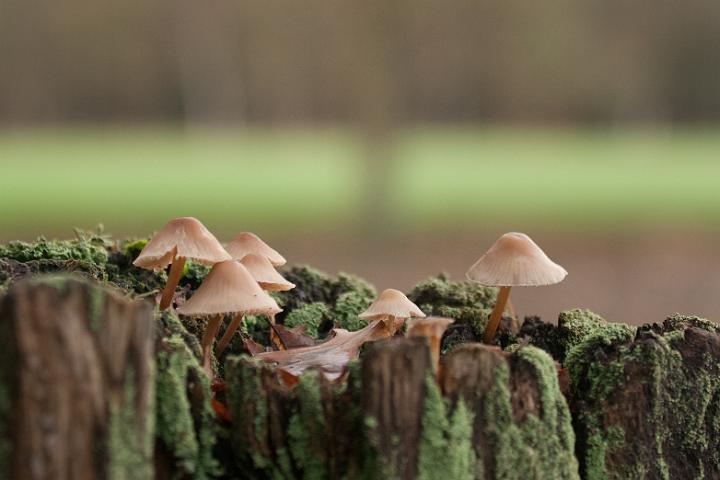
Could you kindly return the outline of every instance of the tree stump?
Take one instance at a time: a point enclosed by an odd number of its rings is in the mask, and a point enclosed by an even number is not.
[[[0,478],[69,480],[82,479],[152,479],[153,419],[153,360],[152,309],[149,303],[128,301],[100,287],[79,279],[50,277],[39,277],[16,283],[0,301],[0,463]]]
[[[432,480],[445,477],[460,480],[502,478],[517,479],[578,479],[570,414],[558,384],[555,364],[547,354],[533,347],[526,347],[513,354],[504,353],[499,349],[476,344],[461,347],[447,357],[441,383],[446,396],[442,395],[434,376],[425,338],[407,338],[376,342],[366,351],[360,363],[351,366],[346,385],[330,384],[318,370],[303,374],[294,388],[285,387],[281,374],[270,365],[249,357],[233,357],[228,360],[227,373],[229,406],[233,414],[233,452],[245,478],[372,479],[376,478]]]
[[[640,478],[653,479],[720,478],[720,337],[717,325],[691,318],[684,320],[675,316],[663,324],[641,329],[636,336],[623,332],[599,332],[569,353],[566,363],[570,375],[580,464],[583,477],[590,480]]]

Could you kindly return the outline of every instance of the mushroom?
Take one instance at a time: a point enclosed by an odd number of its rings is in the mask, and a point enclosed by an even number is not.
[[[484,333],[483,341],[488,344],[492,343],[508,298],[512,286],[539,286],[557,284],[567,276],[567,271],[559,265],[551,261],[545,253],[526,235],[522,233],[511,232],[501,236],[495,243],[475,264],[471,266],[466,275],[469,280],[488,286],[500,287],[495,306],[492,312]]]
[[[428,338],[434,374],[437,374],[439,370],[440,344],[443,334],[449,325],[455,321],[453,319],[440,317],[429,317],[425,318],[416,318],[408,321],[407,337],[420,336]]]
[[[425,317],[424,313],[400,291],[393,289],[385,289],[378,297],[368,308],[368,309],[359,315],[360,318],[366,320],[383,320],[386,327],[389,331],[391,336],[397,331],[406,319],[417,317]]]
[[[238,235],[229,243],[225,247],[227,252],[236,260],[242,260],[247,254],[257,254],[266,257],[274,267],[285,265],[287,263],[285,258],[269,246],[253,233],[249,232],[243,232]]]
[[[145,246],[133,263],[135,266],[148,269],[159,269],[171,265],[168,279],[160,300],[160,310],[164,310],[170,306],[176,288],[182,274],[185,263],[188,258],[203,264],[210,265],[232,259],[229,255],[211,232],[198,220],[192,217],[180,217],[170,221],[160,230],[153,237]]]
[[[282,311],[274,300],[262,290],[245,267],[237,261],[230,260],[215,264],[208,275],[190,299],[178,308],[178,312],[187,316],[212,316],[207,326],[201,341],[203,353],[203,366],[211,377],[210,360],[210,348],[225,314],[235,314],[217,348],[217,354],[221,353],[229,342],[245,314],[271,316]]]
[[[295,287],[295,284],[288,281],[277,272],[270,261],[266,256],[258,254],[247,254],[241,261],[258,283],[263,290],[270,291],[286,291]],[[270,341],[279,349],[285,349],[285,346],[279,337],[274,327],[275,323],[274,315],[269,317],[270,327]]]
[[[286,291],[295,287],[295,284],[288,281],[277,272],[269,259],[265,256],[258,254],[248,254],[241,259],[240,263],[244,265],[263,290],[270,291]]]

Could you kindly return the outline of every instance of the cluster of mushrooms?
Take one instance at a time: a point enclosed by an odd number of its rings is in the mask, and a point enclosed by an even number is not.
[[[252,233],[243,232],[223,247],[214,235],[197,219],[190,217],[172,219],[148,242],[134,262],[135,266],[150,269],[163,269],[170,266],[167,283],[160,297],[159,308],[163,310],[170,308],[187,259],[213,267],[193,296],[176,308],[180,315],[210,318],[201,341],[204,368],[212,379],[211,356],[212,345],[226,315],[232,315],[232,320],[214,350],[218,357],[227,347],[241,323],[244,315],[260,315],[268,317],[271,341],[278,351],[268,353],[268,360],[274,359],[284,348],[275,331],[275,315],[282,311],[267,291],[286,291],[296,287],[274,269],[285,264],[285,258]],[[466,273],[469,280],[500,289],[483,337],[484,343],[492,343],[508,299],[511,287],[550,285],[562,281],[568,273],[552,261],[527,235],[520,233],[507,233],[499,238],[495,243]],[[441,336],[452,319],[428,317],[400,291],[387,288],[359,317],[373,323],[367,327],[369,333],[381,327],[384,336],[392,336],[408,321],[407,335],[420,335],[428,338],[434,367],[438,369]],[[327,348],[350,333],[340,329],[334,329],[334,337],[322,344]],[[301,349],[293,349],[294,353],[301,354]],[[314,347],[306,347],[309,354]]]

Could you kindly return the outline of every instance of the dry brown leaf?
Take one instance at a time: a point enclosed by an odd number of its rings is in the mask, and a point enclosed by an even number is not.
[[[308,368],[319,368],[329,380],[336,380],[342,376],[348,363],[353,359],[357,358],[359,350],[364,343],[390,337],[391,333],[382,320],[375,320],[363,329],[353,332],[342,329],[333,329],[334,336],[324,343],[315,346],[270,352],[261,353],[256,356],[265,361],[277,363],[278,367],[285,373],[298,377]]]
[[[265,353],[265,348],[261,345],[255,342],[251,338],[247,338],[243,336],[242,339],[243,345],[247,352],[252,356],[256,356],[261,353]]]
[[[286,350],[291,349],[314,346],[316,343],[315,339],[309,336],[304,334],[304,326],[300,325],[292,329],[289,329],[281,324],[276,324],[271,326],[279,338]]]

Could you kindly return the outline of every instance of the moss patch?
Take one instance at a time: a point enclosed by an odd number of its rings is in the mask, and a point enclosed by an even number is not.
[[[627,332],[595,333],[570,351],[566,363],[571,379],[571,391],[577,407],[575,420],[581,469],[586,479],[659,478],[715,478],[720,472],[720,439],[717,435],[720,422],[720,342],[713,326],[697,320],[677,317],[668,322],[669,330],[664,335],[644,328],[635,338]],[[693,325],[704,325],[709,329],[703,329]]]
[[[220,473],[219,465],[213,454],[213,448],[216,442],[217,429],[215,421],[215,415],[210,403],[212,396],[208,379],[198,362],[197,358],[180,334],[173,334],[159,341],[157,357],[156,400],[157,436],[171,456],[176,469],[175,474],[177,478],[188,477],[199,479],[209,478]]]

